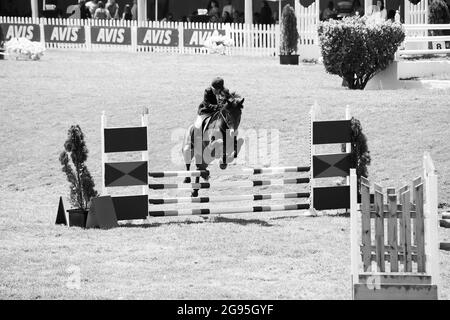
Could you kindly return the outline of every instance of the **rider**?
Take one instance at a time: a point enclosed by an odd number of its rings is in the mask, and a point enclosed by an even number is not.
[[[203,120],[221,109],[226,98],[230,96],[229,90],[224,87],[224,81],[222,77],[217,77],[212,80],[211,86],[205,89],[204,96],[202,103],[198,106],[198,116],[196,121],[194,125],[196,129],[200,129],[202,125]]]

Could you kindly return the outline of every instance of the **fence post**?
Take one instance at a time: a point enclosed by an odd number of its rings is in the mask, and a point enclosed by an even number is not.
[[[131,51],[133,52],[137,52],[137,28],[134,24],[130,26],[131,32]]]
[[[354,290],[353,286],[359,282],[358,276],[359,270],[359,252],[358,221],[358,214],[357,191],[357,182],[356,169],[350,169],[350,219],[351,249],[351,270],[352,292],[352,296],[353,298]]]
[[[437,177],[434,165],[428,152],[425,152],[423,158],[423,165],[425,185],[425,194],[424,215],[426,223],[425,224],[425,244],[427,273],[431,274],[432,284],[437,285],[438,291],[438,299],[439,297],[440,278],[439,269],[439,251],[438,228],[438,190]]]
[[[39,24],[40,32],[41,36],[40,41],[43,47],[46,48],[45,35],[44,24],[47,24],[47,19],[43,18],[41,18]]]
[[[179,42],[178,46],[179,48],[179,52],[180,54],[184,54],[184,28],[185,26],[183,22],[179,22],[178,25],[178,32]]]
[[[105,129],[107,125],[107,121],[105,111],[102,112],[101,121],[101,166],[102,164],[101,172],[102,176],[101,178],[102,184],[102,188],[101,195],[103,196],[108,194],[108,189],[106,188],[105,177],[105,164],[108,160],[108,156],[105,152],[105,146],[104,129]]]

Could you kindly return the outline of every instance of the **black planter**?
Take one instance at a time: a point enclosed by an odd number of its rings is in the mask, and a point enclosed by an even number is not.
[[[280,64],[285,65],[298,65],[299,63],[299,55],[280,55]]]
[[[4,60],[4,55],[2,54],[6,51],[2,48],[0,48],[0,60]]]
[[[85,228],[88,214],[88,210],[78,209],[70,209],[66,211],[69,213],[69,225],[70,227],[75,226],[83,228]]]

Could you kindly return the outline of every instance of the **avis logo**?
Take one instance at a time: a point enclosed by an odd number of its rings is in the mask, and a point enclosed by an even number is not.
[[[8,28],[6,35],[6,39],[8,40],[12,38],[18,38],[23,37],[29,39],[27,40],[32,40],[34,36],[34,28],[33,26],[19,25],[10,25]]]
[[[205,31],[197,30],[195,31],[193,31],[193,33],[189,42],[189,45],[193,45],[202,46],[206,41],[208,39],[213,36],[217,36],[220,35],[218,30]]]
[[[172,34],[172,30],[147,30],[145,34],[145,36],[143,40],[143,43],[154,44],[162,44],[167,45],[171,44]]]
[[[74,42],[78,40],[78,35],[79,29],[75,27],[54,27],[51,34],[50,41],[68,41],[66,42],[72,41]]]
[[[123,43],[125,39],[124,36],[125,32],[125,28],[100,28],[96,40],[96,42],[105,43]]]

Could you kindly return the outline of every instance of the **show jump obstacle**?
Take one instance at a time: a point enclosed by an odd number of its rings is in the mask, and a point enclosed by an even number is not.
[[[149,171],[148,150],[148,112],[143,113],[140,127],[107,128],[105,114],[102,115],[102,179],[103,195],[109,195],[109,188],[118,187],[142,186],[142,193],[130,196],[109,196],[109,212],[115,212],[115,225],[121,220],[146,219],[150,217],[189,215],[223,214],[293,210],[309,210],[351,209],[351,263],[352,295],[354,299],[438,299],[439,268],[437,230],[437,178],[431,158],[425,153],[423,176],[414,180],[412,186],[406,186],[397,191],[389,187],[384,198],[381,186],[374,184],[374,193],[370,193],[369,181],[361,176],[361,186],[359,191],[356,170],[351,168],[351,147],[352,129],[348,108],[345,120],[331,121],[316,121],[314,106],[311,110],[311,166],[262,168],[249,168],[241,170],[239,174],[248,175],[241,181],[222,183],[167,183],[166,178],[201,176],[202,171],[169,171],[155,172]],[[226,195],[203,197],[159,197],[154,195],[155,190],[176,189],[180,190],[207,189],[218,187],[241,188],[259,187],[268,185],[301,185],[309,187],[306,191],[240,195]],[[263,206],[254,205],[242,207],[158,210],[158,206],[165,204],[229,203],[233,201],[249,200],[255,202],[269,199],[280,200],[309,199],[309,202]],[[142,160],[129,162],[108,162],[108,154],[140,151]],[[265,180],[250,180],[251,176],[276,174],[281,173],[309,173],[309,177]],[[328,144],[346,144],[346,153],[316,154],[316,146]],[[348,183],[338,186],[316,186],[319,178],[346,177]],[[93,207],[104,197],[94,199]]]
[[[310,166],[288,167],[254,168],[242,169],[238,174],[247,176],[241,181],[215,183],[211,182],[191,183],[167,183],[164,178],[183,177],[196,177],[201,175],[202,171],[175,171],[149,172],[148,151],[147,137],[149,132],[148,119],[148,113],[144,112],[141,117],[141,126],[137,127],[117,128],[108,128],[106,122],[106,116],[102,114],[102,179],[103,195],[109,194],[109,188],[116,187],[143,186],[141,195],[111,197],[116,211],[117,220],[147,219],[147,217],[189,215],[219,214],[295,210],[306,210],[312,208],[319,210],[349,208],[349,198],[350,190],[349,186],[315,187],[315,179],[341,176],[348,177],[350,168],[350,149],[351,129],[349,116],[347,111],[347,120],[337,121],[314,121],[315,108],[311,108],[311,162],[313,171]],[[231,195],[206,197],[184,197],[164,198],[155,196],[155,190],[175,189],[182,190],[226,188],[249,188],[267,186],[284,186],[286,185],[306,185],[309,189],[296,192],[287,192],[264,194]],[[270,199],[276,200],[291,199],[309,199],[309,202],[263,206],[254,205],[242,207],[163,210],[157,210],[157,205],[184,203],[182,204],[219,202],[226,203],[233,201],[250,201],[254,202]],[[328,154],[322,155],[314,153],[316,144],[346,143],[347,153]],[[108,154],[122,152],[140,152],[142,160],[130,162],[108,162]],[[250,180],[249,176],[281,174],[279,173],[309,173],[308,177],[282,179]]]
[[[437,196],[437,177],[433,163],[428,153],[424,153],[423,162],[423,176],[415,179],[410,186],[404,186],[397,191],[393,188],[388,188],[384,197],[382,188],[378,185],[374,184],[373,202],[370,192],[370,182],[362,176],[360,189],[361,199],[360,206],[357,200],[356,176],[352,168],[350,176],[351,196],[351,269],[354,299],[438,299],[439,269],[439,258]]]

